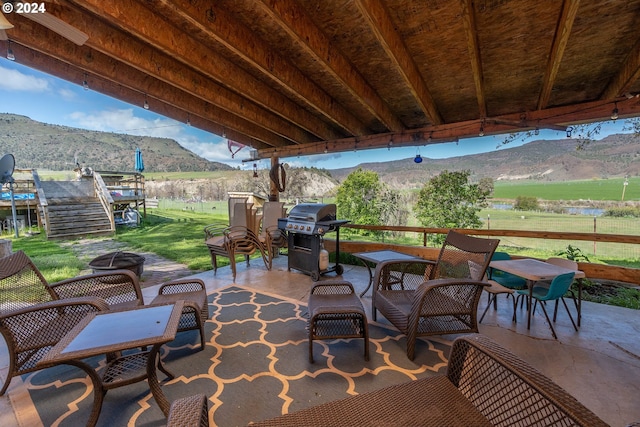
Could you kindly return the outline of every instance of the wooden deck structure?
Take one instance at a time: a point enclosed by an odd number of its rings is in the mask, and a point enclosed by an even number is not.
[[[48,238],[74,238],[90,235],[112,235],[115,231],[116,224],[127,223],[126,213],[130,210],[134,213],[135,224],[139,219],[139,215],[146,216],[144,176],[136,172],[93,171],[87,176],[79,175],[76,181],[42,181],[35,169],[17,169],[14,174],[14,195],[19,229],[31,230],[32,225],[45,231]],[[0,223],[2,232],[12,232],[13,226],[10,197],[1,197],[0,202]]]

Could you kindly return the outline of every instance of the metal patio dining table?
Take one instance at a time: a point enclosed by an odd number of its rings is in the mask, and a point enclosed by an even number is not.
[[[532,291],[534,282],[543,281],[550,281],[559,275],[571,272],[575,273],[575,278],[578,282],[578,298],[577,303],[578,323],[580,327],[581,317],[582,287],[582,279],[586,277],[583,271],[570,269],[535,259],[524,258],[518,259],[491,261],[488,267],[503,271],[526,279],[529,291],[527,301],[527,328],[530,329],[531,315]]]

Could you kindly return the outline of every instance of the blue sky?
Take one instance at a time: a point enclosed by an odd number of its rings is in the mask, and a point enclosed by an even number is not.
[[[91,90],[84,90],[80,83],[74,84],[3,58],[0,62],[0,113],[13,113],[27,116],[36,121],[92,130],[172,138],[186,148],[206,159],[225,163],[235,167],[250,168],[251,164],[241,162],[249,156],[247,147],[233,157],[227,148],[226,139],[154,113],[139,106],[126,103]],[[380,149],[287,158],[280,160],[294,166],[305,166],[332,169],[354,166],[366,162],[380,162],[414,157],[418,152],[424,158],[445,158],[487,152],[519,146],[529,141],[520,139],[501,147],[505,135],[462,139],[458,142],[415,147],[398,147],[390,149]],[[610,134],[623,132],[623,120],[604,123],[599,138]],[[552,139],[567,138],[564,132],[542,130],[536,139]],[[261,160],[258,167],[269,167],[269,160]]]

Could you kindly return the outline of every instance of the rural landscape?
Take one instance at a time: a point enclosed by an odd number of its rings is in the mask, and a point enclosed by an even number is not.
[[[363,164],[353,168],[332,170],[290,167],[285,164],[287,179],[281,198],[290,207],[299,202],[335,203],[340,186],[354,171],[366,171],[376,176],[380,183],[407,210],[399,221],[390,225],[420,226],[412,209],[422,186],[445,171],[468,171],[470,182],[490,182],[491,189],[485,204],[478,212],[481,228],[496,229],[591,232],[640,235],[640,149],[639,138],[631,133],[592,141],[579,151],[574,140],[535,141],[520,147],[504,147],[495,152],[445,159],[429,159],[427,154],[422,164],[416,164],[410,159],[379,163]],[[207,161],[184,149],[172,140],[87,131],[39,123],[22,116],[0,114],[0,143],[7,152],[13,152],[20,168],[36,168],[42,179],[73,180],[75,164],[87,165],[96,170],[131,170],[134,149],[139,146],[145,152],[145,176],[147,197],[158,198],[158,209],[151,209],[139,228],[119,228],[116,238],[142,250],[152,251],[187,265],[195,272],[210,269],[209,256],[201,243],[203,227],[213,222],[224,224],[228,222],[226,200],[228,191],[247,191],[268,195],[269,170],[259,169],[255,178],[252,171],[234,169],[226,165]],[[578,259],[631,267],[640,265],[640,249],[635,245],[508,238],[502,238],[501,246],[510,252],[543,258],[560,254]],[[342,238],[348,240],[382,240],[408,244],[421,244],[420,234],[388,232],[368,235],[346,228]],[[627,305],[640,307],[636,290],[625,287],[620,292],[632,292]],[[15,247],[40,247],[43,243],[37,238],[38,244],[33,246],[33,240],[15,241]],[[70,271],[57,271],[50,274],[61,277],[70,276]],[[535,202],[533,206],[516,206],[523,199]]]

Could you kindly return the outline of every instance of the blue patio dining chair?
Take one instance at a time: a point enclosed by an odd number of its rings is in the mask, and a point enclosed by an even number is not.
[[[548,323],[552,332],[553,337],[557,340],[557,336],[555,330],[546,310],[545,305],[545,301],[555,301],[555,306],[554,311],[553,322],[557,321],[556,320],[558,308],[558,302],[562,301],[576,332],[578,329],[569,309],[564,299],[564,296],[568,291],[573,281],[575,275],[574,271],[556,276],[551,282],[548,288],[543,286],[534,286],[532,290],[532,297],[535,299],[534,312],[538,301],[541,301],[541,306]],[[518,297],[523,296],[527,299],[529,292],[528,290],[517,290]]]
[[[501,294],[506,294],[508,298],[513,296],[513,315],[512,320],[516,322],[516,299],[513,294],[517,290],[527,289],[527,283],[525,279],[509,273],[489,267],[487,270],[487,280],[490,286],[484,288],[484,291],[487,292],[488,300],[487,305],[479,321],[481,323],[485,316],[490,306],[493,305],[495,310],[497,310],[497,296]],[[493,261],[506,260],[510,260],[511,256],[505,252],[501,252],[495,251],[491,259]]]

